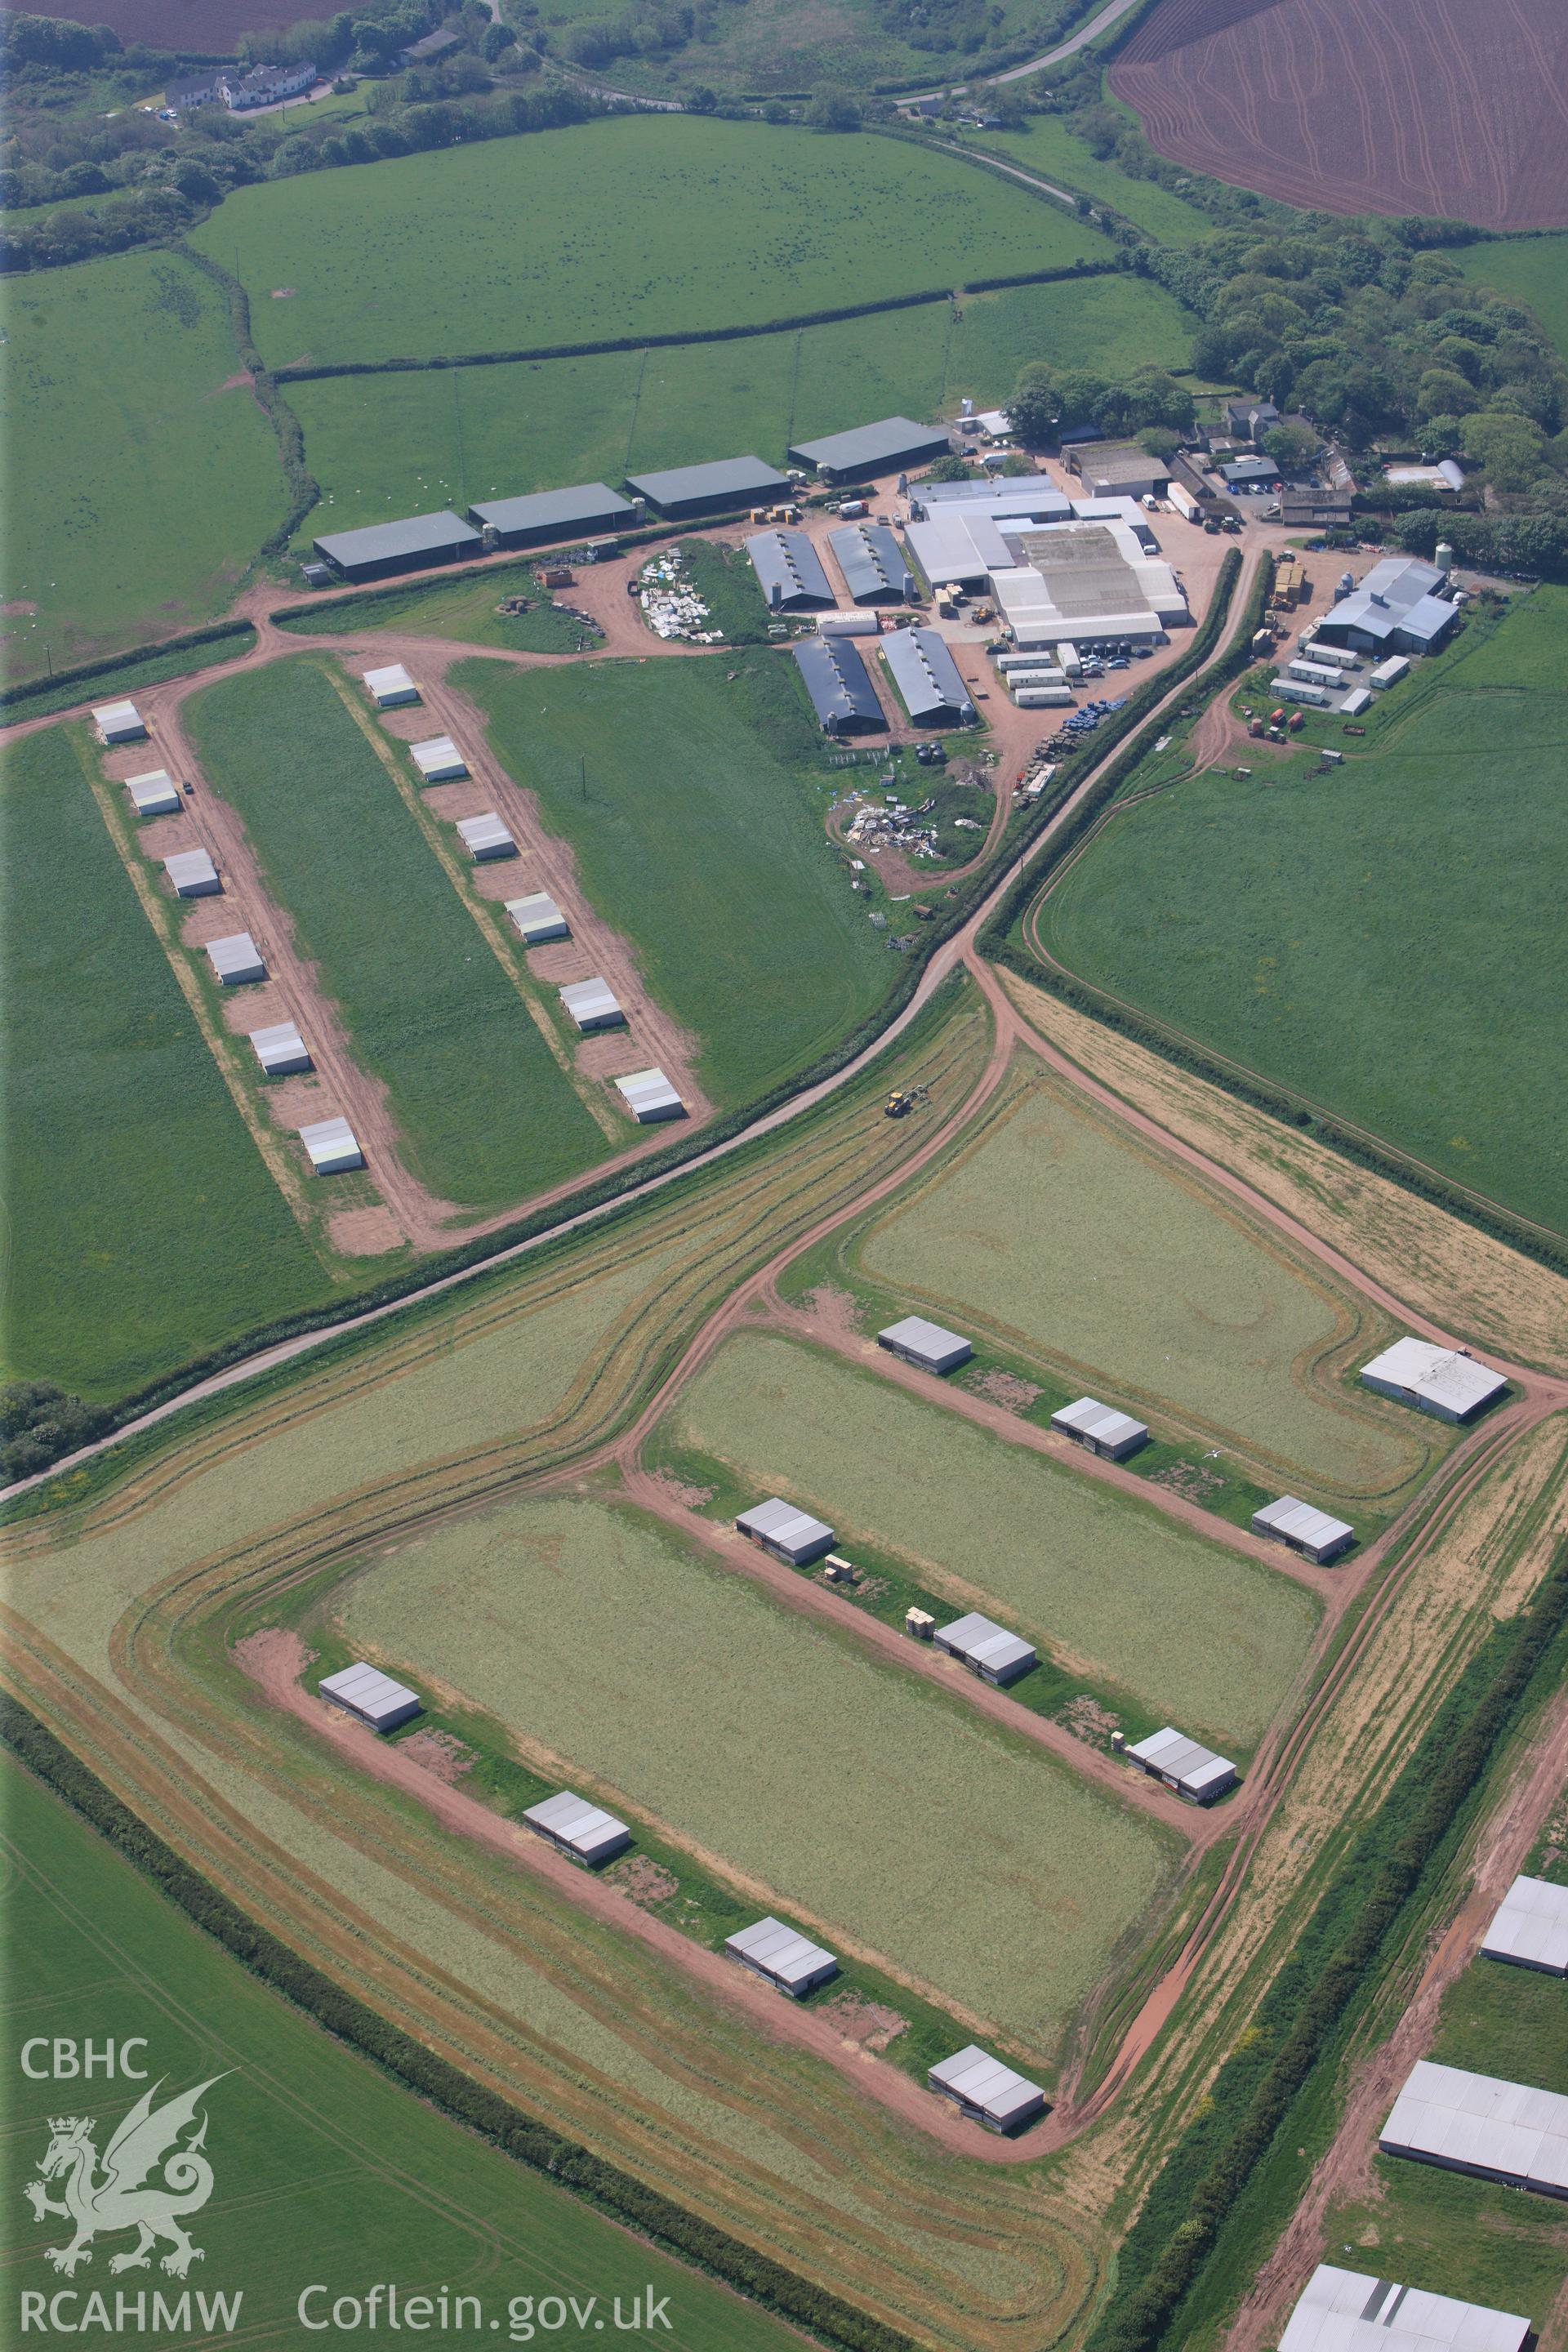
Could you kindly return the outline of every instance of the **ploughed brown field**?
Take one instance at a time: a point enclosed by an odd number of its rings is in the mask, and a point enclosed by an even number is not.
[[[1498,230],[1568,226],[1568,4],[1557,0],[1361,0],[1352,10],[1315,0],[1162,0],[1110,68],[1111,89],[1138,112],[1149,140],[1164,155],[1193,169],[1299,205],[1341,213],[1444,215]]]
[[[214,58],[233,56],[241,33],[288,26],[299,20],[303,12],[298,0],[53,0],[47,13],[73,21],[110,26],[127,45],[138,41],[166,51]]]

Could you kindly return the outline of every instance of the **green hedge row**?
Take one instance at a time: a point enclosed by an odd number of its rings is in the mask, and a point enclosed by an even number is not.
[[[173,247],[222,289],[229,304],[233,334],[243,367],[251,374],[254,394],[273,429],[290,500],[284,520],[265,540],[258,553],[262,558],[284,553],[300,525],[320,499],[320,488],[306,464],[303,432],[297,415],[277,389],[277,376],[267,369],[253,341],[248,296],[240,281],[214,260],[180,240]]]
[[[1568,1545],[1563,1545],[1529,1610],[1494,1629],[1333,1877],[1258,2013],[1251,2046],[1229,2059],[1215,2080],[1205,2116],[1191,2128],[1160,2176],[1123,2249],[1119,2286],[1089,2340],[1090,2352],[1152,2352],[1165,2340],[1226,2221],[1321,2057],[1328,2053],[1380,1956],[1395,1946],[1425,1876],[1518,1718],[1539,1675],[1543,1691],[1556,1677],[1562,1660],[1548,1655],[1568,1623]]]
[[[700,2218],[479,2084],[348,1993],[241,1910],[169,1847],[37,1719],[10,1696],[0,1696],[0,1740],[157,1885],[166,1897],[253,1973],[322,2026],[452,2119],[773,2312],[848,2352],[912,2352],[911,2339]]]
[[[256,633],[248,621],[229,620],[195,629],[132,651],[117,653],[54,671],[46,677],[0,689],[0,708],[24,719],[37,714],[41,706],[67,708],[80,698],[63,690],[121,673],[232,640],[246,639],[243,646],[237,643],[234,651],[248,650]]]

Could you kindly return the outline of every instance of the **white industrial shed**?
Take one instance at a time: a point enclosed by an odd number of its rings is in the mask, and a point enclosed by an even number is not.
[[[107,706],[93,709],[91,716],[101,740],[107,746],[142,740],[146,735],[147,730],[133,701],[124,699]]]
[[[806,1566],[830,1550],[835,1541],[835,1529],[781,1498],[773,1497],[736,1516],[735,1528],[773,1556],[792,1566]]]
[[[426,783],[461,780],[468,775],[467,764],[450,736],[441,736],[409,746],[411,756]]]
[[[770,1916],[725,1939],[725,1948],[732,1957],[794,1999],[801,1999],[838,1974],[838,1961],[833,1954]]]
[[[311,1161],[312,1172],[321,1175],[351,1171],[364,1167],[363,1154],[347,1121],[339,1116],[303,1125],[297,1130]]]
[[[280,1076],[310,1070],[314,1065],[296,1023],[285,1022],[249,1033],[250,1041],[265,1075]]]
[[[615,1083],[634,1118],[638,1123],[648,1123],[685,1116],[686,1107],[680,1096],[661,1068],[658,1066],[617,1078]]]
[[[1568,2198],[1568,2096],[1423,2060],[1415,2064],[1380,2135],[1381,2150],[1559,2198]]]
[[[422,1703],[414,1692],[365,1662],[357,1662],[322,1679],[319,1695],[382,1733],[391,1731],[423,1712]]]
[[[165,872],[176,895],[182,898],[193,898],[221,894],[222,884],[216,867],[206,849],[197,848],[173,856],[163,861]]]
[[[1236,1766],[1169,1726],[1126,1750],[1128,1758],[1191,1803],[1210,1803],[1237,1780]]]
[[[243,931],[205,943],[216,980],[225,986],[265,980],[267,973],[265,961],[250,934]]]
[[[1484,1956],[1561,1977],[1568,1976],[1568,1888],[1532,1876],[1516,1876],[1485,1935],[1480,1948]]]
[[[568,1791],[562,1791],[525,1811],[522,1820],[561,1851],[593,1867],[623,1852],[631,1843],[631,1833],[625,1824],[591,1801]]]
[[[1117,1461],[1124,1459],[1149,1441],[1150,1433],[1147,1424],[1087,1396],[1053,1413],[1050,1425],[1099,1456]]]
[[[977,1676],[1000,1688],[1007,1685],[1036,1667],[1038,1654],[1033,1646],[978,1612],[972,1612],[948,1625],[935,1629],[934,1644],[956,1658]]]
[[[1320,1565],[1332,1559],[1354,1540],[1354,1528],[1287,1494],[1254,1513],[1251,1523],[1256,1533],[1279,1541]]]
[[[495,812],[490,811],[458,821],[457,829],[475,863],[487,862],[515,856],[518,853],[515,840],[503,822]]]
[[[877,1333],[878,1345],[922,1370],[943,1375],[971,1359],[973,1349],[969,1340],[922,1318],[911,1315]]]
[[[1521,2352],[1532,2331],[1526,2317],[1321,2263],[1309,2281],[1279,2340],[1279,2352]]]
[[[585,981],[563,986],[559,992],[563,1004],[581,1032],[585,1033],[623,1024],[626,1020],[625,1012],[602,976],[595,976]]]
[[[164,770],[156,770],[128,779],[126,786],[138,816],[145,817],[175,813],[182,807],[179,787]]]
[[[1360,1381],[1373,1391],[1452,1423],[1465,1423],[1507,1390],[1507,1381],[1465,1351],[1451,1350],[1411,1336],[1398,1340],[1363,1368]]]
[[[420,701],[419,691],[404,666],[399,664],[376,668],[363,674],[364,685],[377,707],[384,709]]]
[[[506,903],[506,910],[525,944],[531,946],[570,937],[570,927],[555,902],[547,893],[537,892]]]
[[[975,2045],[970,2045],[928,2070],[928,2084],[934,2092],[954,2103],[965,2116],[997,2133],[1010,2132],[1035,2119],[1045,2109],[1044,2091]]]

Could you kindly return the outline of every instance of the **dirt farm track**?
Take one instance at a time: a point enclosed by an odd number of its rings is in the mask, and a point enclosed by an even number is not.
[[[1112,89],[1138,112],[1151,143],[1175,163],[1294,205],[1343,214],[1441,215],[1501,231],[1568,226],[1568,179],[1561,162],[1568,124],[1568,12],[1560,0],[1500,0],[1481,10],[1470,0],[1365,0],[1354,11],[1323,5],[1321,0],[1162,0],[1111,67]]]

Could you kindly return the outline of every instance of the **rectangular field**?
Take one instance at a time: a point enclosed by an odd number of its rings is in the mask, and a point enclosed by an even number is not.
[[[1112,161],[1100,158],[1058,117],[1036,116],[1020,131],[990,130],[964,134],[967,142],[986,152],[1004,155],[1050,182],[1109,205],[1163,243],[1195,244],[1214,233],[1214,224],[1198,209],[1154,181],[1133,178]]]
[[[1131,1402],[1146,1419],[1174,1408],[1291,1486],[1388,1507],[1430,1461],[1431,1436],[1335,1373],[1355,1336],[1370,1356],[1386,1328],[1355,1296],[1318,1276],[1195,1179],[1149,1153],[1026,1059],[999,1109],[961,1152],[943,1160],[866,1230],[857,1254],[867,1271],[967,1329],[977,1313],[996,1334],[1059,1365],[1069,1382]]]
[[[605,1141],[572,1088],[351,711],[318,664],[305,656],[212,686],[187,706],[187,719],[206,778],[237,809],[270,885],[329,995],[341,1009],[356,1055],[385,1086],[409,1164],[436,1195],[474,1209],[504,1205],[574,1175],[605,1154]]]
[[[186,260],[169,252],[139,252],[5,280],[0,376],[15,462],[8,465],[5,604],[0,630],[8,670],[17,680],[197,624],[223,607],[241,570],[282,518],[286,501],[275,440],[240,371],[223,290]]]
[[[1262,772],[1247,782],[1211,772],[1131,807],[1100,835],[1047,904],[1044,935],[1068,968],[1383,1137],[1432,1168],[1559,1234],[1568,1232],[1568,1169],[1560,1118],[1542,1114],[1568,1057],[1568,979],[1559,878],[1568,859],[1568,802],[1559,788],[1568,703],[1562,657],[1568,590],[1546,585],[1521,598],[1495,631],[1473,626],[1455,653],[1417,667],[1377,739],[1329,772],[1293,774],[1288,790]],[[1149,888],[1152,873],[1181,874],[1180,892]]]
[[[1496,291],[1533,312],[1564,360],[1568,362],[1568,234],[1484,242],[1456,250],[1452,257],[1468,278]]]
[[[774,1604],[746,1580],[723,1573],[638,1515],[584,1501],[547,1497],[461,1521],[373,1564],[346,1591],[342,1607],[351,1636],[458,1691],[500,1721],[525,1748],[544,1750],[776,1894],[792,1909],[875,1948],[893,1966],[1048,2054],[1116,1944],[1156,1899],[1174,1843],[1161,1831],[939,1694]]]
[[[5,1194],[8,1229],[7,1375],[47,1379],[98,1399],[117,1397],[254,1324],[317,1303],[330,1294],[329,1276],[284,1202],[248,1135],[105,827],[71,730],[57,726],[20,740],[5,753],[0,817],[5,868],[3,939]]]
[[[539,675],[477,658],[455,670],[452,680],[487,712],[490,744],[515,781],[537,793],[546,824],[572,843],[585,894],[598,913],[633,941],[649,991],[703,1045],[697,1064],[705,1089],[723,1106],[751,1097],[857,1025],[890,986],[897,962],[827,851],[823,826],[829,784],[792,663],[780,653],[738,651],[692,659],[597,662]]]
[[[955,1613],[994,1601],[1057,1657],[1130,1693],[1161,1722],[1170,1721],[1229,1754],[1258,1738],[1281,1702],[1312,1636],[1317,1604],[1300,1586],[1184,1528],[1154,1507],[1117,1495],[1081,1472],[994,1437],[946,1410],[807,1347],[773,1336],[744,1332],[726,1341],[676,1401],[665,1425],[674,1445],[716,1458],[749,1480],[758,1498],[776,1492],[822,1516],[851,1551],[858,1536],[921,1566],[928,1582],[952,1595]]]

